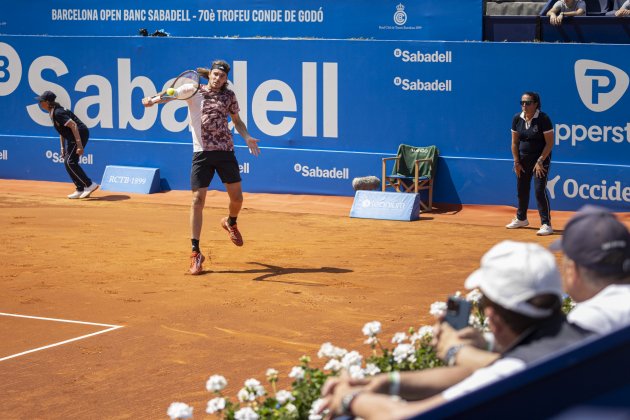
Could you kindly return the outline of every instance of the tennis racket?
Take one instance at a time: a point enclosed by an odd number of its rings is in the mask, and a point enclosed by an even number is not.
[[[194,70],[186,70],[179,75],[165,92],[157,95],[150,100],[153,104],[157,103],[163,99],[176,99],[185,100],[190,98],[196,94],[199,89],[200,79],[198,71]]]

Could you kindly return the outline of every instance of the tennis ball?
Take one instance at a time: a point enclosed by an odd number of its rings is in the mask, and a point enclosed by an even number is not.
[[[166,91],[167,95],[172,96],[174,95],[175,91],[176,90],[172,88],[168,88]]]

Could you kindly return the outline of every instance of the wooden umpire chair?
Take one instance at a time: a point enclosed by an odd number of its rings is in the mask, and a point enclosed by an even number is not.
[[[422,211],[432,211],[433,188],[439,152],[436,146],[423,146],[421,147],[401,144],[395,157],[382,158],[382,191],[386,191],[386,187],[392,187],[396,192],[411,193],[418,193],[424,190],[428,191],[428,199],[425,203],[421,198],[420,203]],[[395,161],[391,173],[387,174],[387,161]]]

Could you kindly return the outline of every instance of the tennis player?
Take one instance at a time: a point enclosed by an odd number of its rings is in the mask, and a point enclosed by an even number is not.
[[[202,85],[194,96],[186,100],[189,110],[189,121],[192,129],[193,151],[191,177],[192,203],[190,213],[190,220],[192,251],[189,272],[193,275],[201,274],[203,270],[202,265],[205,259],[200,248],[200,241],[205,201],[208,188],[216,172],[224,184],[229,197],[228,217],[221,218],[221,225],[227,232],[231,241],[237,246],[243,246],[243,238],[237,226],[237,218],[242,207],[243,199],[239,165],[234,153],[233,137],[228,125],[228,117],[230,117],[236,130],[245,140],[251,154],[258,156],[260,152],[258,144],[259,140],[251,137],[239,114],[240,109],[234,92],[228,88],[229,64],[221,59],[213,62],[208,74],[208,85]],[[156,102],[150,98],[145,98],[141,101],[145,107],[171,100],[165,98]],[[185,85],[177,89],[187,89]],[[177,90],[173,96],[177,97]]]

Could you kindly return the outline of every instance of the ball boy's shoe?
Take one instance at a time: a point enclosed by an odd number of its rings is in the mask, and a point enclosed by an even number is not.
[[[524,220],[522,221],[517,218],[514,218],[510,223],[506,225],[506,228],[510,229],[514,229],[528,226],[529,224],[530,223],[526,220]]]

